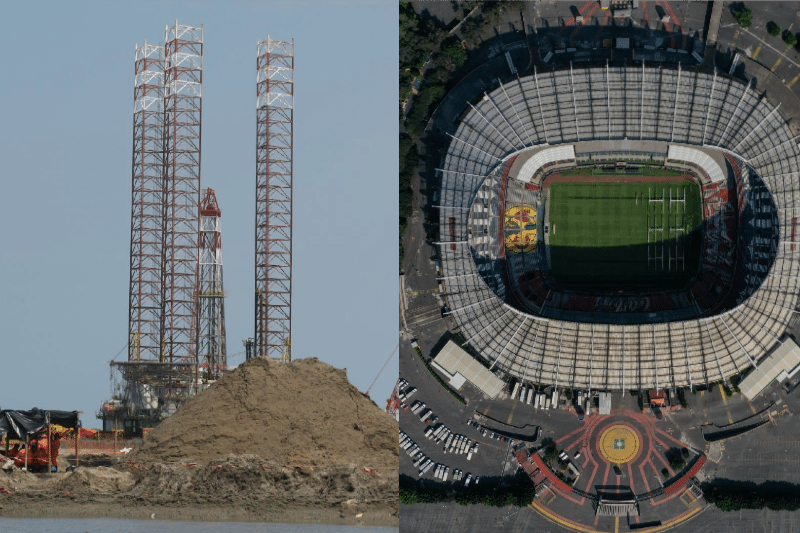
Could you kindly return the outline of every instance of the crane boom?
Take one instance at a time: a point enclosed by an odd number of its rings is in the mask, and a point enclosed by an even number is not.
[[[368,396],[371,389],[374,385],[379,377],[382,373],[388,363],[397,351],[399,348],[399,341],[397,345],[386,360],[378,373],[364,394]]]

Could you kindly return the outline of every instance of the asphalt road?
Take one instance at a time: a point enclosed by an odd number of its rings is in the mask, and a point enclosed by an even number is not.
[[[783,29],[796,34],[800,33],[800,2],[749,2],[745,4],[753,13],[754,22],[749,28],[741,28],[731,12],[730,3],[726,2],[721,17],[717,48],[720,52],[731,55],[737,52],[745,54],[771,71],[800,98],[800,86],[797,82],[800,78],[800,55],[795,47],[786,44],[780,36],[774,37],[767,33],[766,27],[769,22],[776,22]]]
[[[569,530],[549,522],[531,509],[510,508],[494,508],[477,505],[463,506],[456,504],[421,504],[413,506],[401,506],[400,532],[406,533],[457,533],[471,531],[486,533],[494,532],[513,533],[561,533]],[[800,513],[766,510],[760,511],[750,510],[733,513],[724,513],[712,506],[707,506],[704,510],[687,522],[668,531],[678,533],[795,533],[800,530]],[[614,531],[614,524],[606,522],[597,526],[599,531]],[[619,531],[629,531],[624,516],[620,522]]]

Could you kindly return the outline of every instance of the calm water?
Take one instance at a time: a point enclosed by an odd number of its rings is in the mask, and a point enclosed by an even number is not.
[[[0,518],[0,531],[11,533],[125,533],[182,533],[209,532],[218,533],[222,532],[241,533],[397,533],[400,529],[389,527],[364,527],[304,524],[269,524],[214,522],[118,520],[114,519],[62,519]]]

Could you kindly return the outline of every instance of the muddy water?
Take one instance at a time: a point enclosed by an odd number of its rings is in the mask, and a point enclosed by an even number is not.
[[[27,518],[0,518],[0,531],[34,533],[106,533],[112,531],[116,533],[148,533],[156,531],[160,533],[218,533],[222,532],[239,533],[397,533],[399,528],[385,527],[344,526],[313,524],[280,524],[220,522],[205,522],[141,520],[95,519],[49,519]]]

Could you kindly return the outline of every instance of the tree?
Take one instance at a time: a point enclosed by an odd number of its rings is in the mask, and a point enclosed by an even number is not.
[[[467,53],[463,46],[460,42],[451,40],[450,42],[443,47],[443,55],[447,57],[452,63],[454,70],[462,66],[467,61]]]
[[[787,30],[786,30],[783,35],[783,39],[785,43],[789,45],[794,45],[798,43],[796,35]]]
[[[500,23],[502,19],[502,15],[501,11],[502,7],[500,2],[486,2],[482,8],[481,12],[484,19],[488,25],[492,26],[496,26]]]
[[[552,463],[558,460],[559,453],[554,443],[546,449],[544,456],[544,460],[548,463]]]
[[[733,395],[734,393],[734,391],[730,389],[730,387],[724,382],[722,382],[721,385],[725,393],[725,395],[729,397]]]
[[[669,462],[671,468],[676,472],[681,470],[685,467],[685,462],[682,457],[678,456],[673,456]]]
[[[483,26],[474,19],[472,16],[471,18],[463,22],[461,28],[461,34],[469,46],[477,46],[483,31]]]
[[[781,32],[781,28],[774,22],[769,22],[767,25],[767,32],[772,36],[778,36]]]
[[[737,392],[741,392],[738,385],[741,381],[741,374],[736,374],[730,377],[730,381],[733,386],[733,389]]]
[[[422,19],[413,9],[410,2],[404,1],[399,4],[399,65],[401,70],[408,68],[418,71],[428,59],[429,55],[440,46],[441,41],[446,37],[447,33],[444,29],[437,26],[429,19]]]
[[[401,504],[408,505],[412,505],[417,503],[417,496],[416,492],[412,489],[405,487],[400,487],[399,492],[399,499]]]
[[[678,395],[680,402],[681,407],[684,409],[688,408],[688,401],[686,400],[685,393],[685,389],[679,387],[678,391]]]
[[[412,89],[411,85],[416,76],[415,72],[410,69],[399,71],[399,102],[402,103],[406,101],[410,94]],[[400,109],[402,117],[402,105]]]
[[[734,15],[735,18],[741,27],[745,28],[749,27],[752,23],[753,19],[752,11],[742,6]]]
[[[725,512],[743,509],[762,509],[766,507],[772,510],[796,510],[800,508],[800,486],[791,483],[771,481],[757,485],[752,482],[746,482],[725,480],[724,484],[716,484],[703,487],[704,496],[708,502],[717,506],[720,510]]]
[[[677,472],[681,470],[685,467],[686,463],[684,459],[680,450],[676,448],[670,448],[665,454],[668,461],[670,467],[673,471]]]

